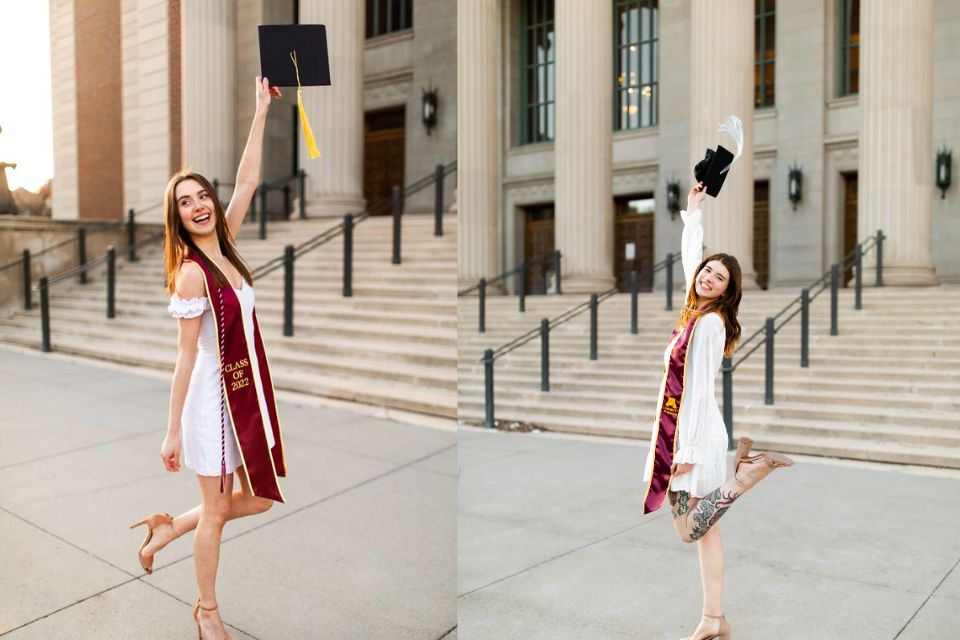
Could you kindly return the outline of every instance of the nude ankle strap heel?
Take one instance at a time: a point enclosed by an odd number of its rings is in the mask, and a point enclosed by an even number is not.
[[[688,640],[730,640],[731,632],[730,626],[723,614],[716,616],[708,614],[702,614],[703,618],[707,618],[720,620],[719,626],[717,632],[711,632],[705,635],[695,636],[690,636]]]
[[[198,640],[202,640],[202,631],[199,619],[199,614],[201,608],[205,611],[212,611],[218,609],[218,605],[214,605],[213,607],[202,607],[199,597],[194,607],[193,611],[193,615],[198,627]]]

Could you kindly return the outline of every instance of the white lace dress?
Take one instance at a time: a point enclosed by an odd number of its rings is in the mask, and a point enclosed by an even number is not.
[[[692,471],[672,477],[670,487],[671,491],[687,491],[693,497],[702,497],[725,482],[728,439],[725,424],[715,396],[715,381],[722,364],[726,333],[722,318],[714,312],[700,318],[687,350],[685,368],[685,383],[678,424],[675,464],[693,463]],[[702,259],[703,229],[701,225],[701,210],[689,212],[682,211],[681,216],[685,224],[682,239],[682,258],[686,285],[684,300],[693,280],[695,270]],[[671,352],[682,331],[678,333],[664,351],[664,364],[668,365]],[[652,473],[653,456],[649,455],[644,477],[648,479]],[[656,445],[654,429],[651,439],[651,455]],[[658,398],[664,394],[662,384]]]
[[[197,355],[184,404],[181,420],[182,463],[202,476],[219,476],[221,469],[221,380],[213,313],[208,297],[182,299],[174,292],[167,310],[175,318],[192,318],[202,314]],[[264,420],[269,448],[275,445],[271,424],[262,389],[257,356],[254,348],[253,315],[255,296],[253,288],[244,279],[240,289],[234,289],[240,301],[254,382]],[[242,462],[234,433],[229,411],[224,405],[226,473],[233,473]]]

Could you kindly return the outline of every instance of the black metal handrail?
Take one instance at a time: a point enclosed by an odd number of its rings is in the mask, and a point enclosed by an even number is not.
[[[475,284],[458,291],[458,297],[462,297],[471,293],[481,288],[484,283],[488,286],[506,278],[511,275],[519,273],[538,263],[552,259],[556,259],[560,258],[561,254],[560,250],[556,250],[549,253],[524,261],[518,266],[503,272],[491,278],[482,278]]]
[[[877,247],[876,286],[883,287],[883,243],[885,236],[881,230],[875,235],[858,244],[836,264],[776,314],[766,319],[765,326],[738,345],[737,353],[741,352],[762,333],[764,337],[733,364],[731,358],[724,357],[721,368],[723,372],[724,416],[731,448],[733,443],[732,428],[732,372],[753,353],[762,346],[766,346],[766,369],[765,404],[773,404],[773,355],[774,335],[797,315],[802,313],[801,344],[801,367],[809,367],[809,304],[827,287],[831,287],[831,335],[838,335],[837,318],[840,267],[846,268],[850,259],[855,269],[855,310],[862,310],[862,257],[870,248]],[[597,360],[597,316],[599,303],[613,295],[620,289],[621,284],[599,294],[592,294],[589,302],[582,303],[566,311],[553,319],[543,319],[540,326],[495,349],[486,349],[479,362],[484,365],[485,393],[485,427],[494,427],[493,365],[496,360],[541,335],[541,391],[549,391],[549,331],[588,309],[591,311],[590,343],[590,360]],[[631,310],[631,333],[637,333],[637,272],[632,272],[630,278],[632,299]],[[670,254],[667,259],[658,264],[654,271],[669,265],[667,281],[668,310],[672,308],[672,265],[678,256]],[[776,321],[785,315],[799,302],[799,307],[791,313],[777,326]],[[822,285],[811,297],[809,289]]]

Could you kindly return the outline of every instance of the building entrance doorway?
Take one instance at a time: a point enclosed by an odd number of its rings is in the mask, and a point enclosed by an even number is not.
[[[630,272],[636,270],[638,274],[638,287],[640,291],[651,291],[653,287],[653,267],[654,261],[653,250],[655,201],[653,194],[646,193],[615,198],[615,216],[614,274],[620,292],[630,292]]]
[[[858,187],[858,176],[856,172],[843,174],[844,196],[843,206],[844,212],[842,254],[846,255],[853,251],[858,241],[857,235],[858,231],[857,211],[858,207],[857,191]],[[841,276],[840,286],[846,286],[853,278],[853,269],[851,260],[851,266],[844,270]]]
[[[404,187],[405,129],[405,107],[399,107],[365,114],[364,149],[364,176],[363,189],[368,208],[391,197],[393,185]],[[379,213],[391,213],[391,208],[387,207]]]
[[[553,203],[522,207],[524,218],[524,251],[523,260],[528,261],[538,257],[553,253],[555,249],[554,224],[555,207]],[[555,261],[552,257],[529,266],[526,273],[525,288],[526,294],[544,294],[555,290],[556,285],[555,268]]]
[[[767,289],[769,281],[769,180],[754,182],[754,244],[753,248],[754,260],[754,269],[757,275],[757,284],[763,289]]]

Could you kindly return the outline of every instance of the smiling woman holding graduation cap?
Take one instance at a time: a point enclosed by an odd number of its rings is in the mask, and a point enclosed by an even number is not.
[[[724,568],[724,558],[717,522],[735,500],[778,467],[792,466],[792,461],[778,453],[764,452],[749,456],[752,440],[740,437],[735,456],[733,478],[725,482],[728,441],[725,425],[714,395],[714,381],[724,356],[731,356],[741,335],[737,317],[741,296],[741,271],[737,258],[721,252],[702,259],[703,226],[701,206],[707,194],[717,198],[727,174],[743,150],[742,124],[734,115],[719,128],[733,135],[739,149],[736,156],[719,145],[716,151],[708,149],[705,158],[694,167],[697,183],[689,193],[687,210],[681,212],[685,227],[682,236],[682,259],[687,288],[686,302],[664,354],[664,365],[650,447],[644,473],[646,488],[642,504],[644,514],[657,510],[668,496],[676,532],[684,543],[698,542],[703,594],[702,619],[689,640],[729,639],[731,629],[724,616],[721,603]]]
[[[280,91],[259,75],[256,79],[256,111],[237,174],[235,191],[225,211],[208,179],[188,170],[172,176],[165,192],[165,274],[171,296],[168,312],[179,321],[178,354],[171,389],[168,427],[161,449],[162,464],[170,472],[180,471],[181,463],[197,474],[202,504],[174,518],[164,513],[153,513],[132,526],[146,525],[149,531],[137,554],[144,571],[151,573],[155,554],[174,539],[195,528],[194,557],[199,596],[193,612],[201,639],[229,639],[218,610],[215,585],[222,533],[225,521],[266,511],[276,501],[283,501],[277,476],[286,476],[285,457],[271,378],[255,313],[252,278],[234,243],[260,179],[264,127],[271,98],[280,98]],[[234,492],[234,472],[240,488]]]

